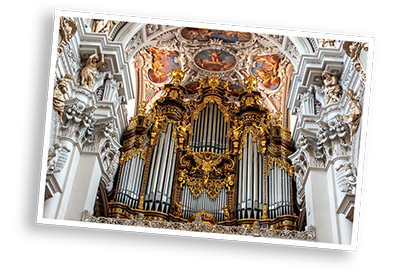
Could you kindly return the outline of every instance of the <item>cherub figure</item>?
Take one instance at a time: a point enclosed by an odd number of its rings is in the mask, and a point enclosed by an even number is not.
[[[97,73],[98,68],[104,63],[104,56],[105,55],[101,54],[101,60],[99,60],[99,58],[97,54],[92,54],[84,63],[82,66],[82,69],[78,77],[78,82],[81,86],[88,87],[90,90],[92,87],[94,82],[95,76]]]

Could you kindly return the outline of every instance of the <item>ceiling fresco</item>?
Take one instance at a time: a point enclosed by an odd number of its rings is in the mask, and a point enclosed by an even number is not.
[[[175,51],[170,51],[153,47],[152,47],[148,49],[147,48],[147,52],[151,53],[153,58],[152,61],[152,67],[154,68],[149,69],[148,74],[150,80],[155,83],[161,83],[167,80],[168,76],[167,75],[173,70],[177,68],[180,64],[176,61],[179,53]]]
[[[280,61],[285,57],[281,56],[277,54],[275,55],[258,56],[252,59],[254,65],[251,69],[252,74],[262,80],[261,84],[266,88],[270,90],[275,90],[279,87],[281,79],[278,75],[278,69]]]
[[[229,95],[235,96],[244,88],[244,79],[252,75],[257,79],[257,85],[263,96],[261,103],[272,111],[283,111],[286,95],[294,68],[290,60],[292,56],[288,56],[282,51],[282,47],[285,43],[289,45],[288,39],[280,39],[278,44],[275,36],[262,35],[254,33],[183,27],[163,26],[159,27],[153,27],[155,31],[145,44],[140,47],[132,57],[135,68],[140,70],[144,80],[141,88],[138,95],[140,101],[146,100],[149,104],[163,93],[164,84],[171,80],[171,71],[179,67],[185,74],[180,84],[186,87],[190,93],[194,94],[200,83],[207,84],[207,80],[215,75],[223,82],[227,82],[231,91]],[[138,39],[136,33],[131,39]],[[131,46],[129,41],[126,48]]]
[[[236,64],[236,60],[234,56],[230,53],[226,51],[222,50],[204,50],[200,52],[195,56],[195,63],[201,68],[211,71],[225,71],[231,69]]]
[[[220,39],[225,42],[229,43],[242,42],[248,42],[251,38],[251,33],[233,31],[219,30],[210,29],[194,28],[183,28],[181,34],[184,38],[188,40],[207,41],[213,38]]]

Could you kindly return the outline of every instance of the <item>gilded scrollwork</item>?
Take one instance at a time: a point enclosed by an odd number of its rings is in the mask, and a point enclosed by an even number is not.
[[[249,93],[253,92],[254,90],[255,92],[255,88],[257,85],[257,79],[252,75],[250,75],[250,76],[246,78],[244,82],[246,87],[246,91]]]
[[[210,173],[212,172],[216,174],[222,174],[222,170],[216,167],[222,162],[222,156],[220,155],[209,152],[194,152],[192,153],[196,166],[192,169],[191,173],[199,172],[203,174],[204,183],[204,187],[207,188],[208,186],[208,182]]]
[[[224,206],[222,209],[224,213],[224,221],[228,221],[232,219],[230,208],[228,206]]]

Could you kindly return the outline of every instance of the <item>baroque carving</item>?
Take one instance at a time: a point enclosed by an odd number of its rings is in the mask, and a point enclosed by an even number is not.
[[[318,147],[321,151],[323,150],[327,157],[329,159],[341,156],[344,157],[349,157],[351,149],[350,140],[350,134],[349,127],[342,121],[340,116],[338,115],[327,123],[320,121],[317,122],[319,129],[317,133],[318,143]]]
[[[64,111],[65,103],[65,99],[64,95],[68,92],[68,83],[72,80],[72,76],[70,74],[66,74],[63,78],[59,78],[57,77],[56,81],[56,85],[53,92],[53,107],[58,113],[58,121],[62,123],[62,115]]]
[[[85,210],[82,214],[82,221],[89,223],[99,223],[115,225],[133,226],[137,226],[149,228],[154,228],[175,230],[188,231],[192,231],[210,233],[229,234],[249,236],[273,238],[290,239],[308,241],[316,241],[316,230],[315,226],[307,226],[305,231],[286,230],[259,228],[257,224],[247,227],[228,226],[218,225],[213,225],[204,220],[203,214],[199,213],[194,220],[190,223],[156,221],[144,220],[143,214],[139,214],[137,219],[108,218],[104,217],[94,217],[89,211]]]
[[[111,73],[107,73],[107,78],[105,82],[104,87],[103,101],[108,101],[112,102],[117,100],[118,92],[118,91],[122,86],[122,82],[118,81],[116,81]]]
[[[99,33],[105,33],[108,37],[109,40],[111,40],[110,34],[115,25],[119,23],[119,21],[108,20],[107,22],[101,19],[95,19],[92,28],[92,32]]]
[[[361,106],[359,102],[360,100],[360,96],[356,96],[354,95],[354,91],[351,89],[347,89],[345,93],[349,98],[349,102],[350,110],[349,114],[345,115],[342,116],[342,120],[348,124],[350,128],[351,132],[351,135],[350,142],[352,142],[352,138],[355,134],[359,126],[361,120],[362,112]]]
[[[327,96],[327,99],[326,104],[329,105],[330,103],[339,102],[342,98],[342,92],[338,79],[333,73],[326,71],[325,70],[322,74],[323,82],[324,86],[324,90]]]
[[[304,155],[304,159],[306,159],[308,163],[308,166],[317,167],[325,167],[326,158],[325,154],[321,151],[318,145],[318,141],[314,137],[308,136],[303,135],[305,134],[300,134],[299,140],[298,141],[296,145],[297,148],[301,150],[300,152]]]
[[[57,141],[49,150],[48,154],[47,165],[47,173],[53,174],[54,173],[60,172],[64,167],[65,163],[66,162],[68,158],[68,154],[71,150]]]
[[[357,180],[357,173],[356,169],[352,163],[350,162],[345,162],[336,167],[337,174],[337,182],[339,186],[339,189],[343,192],[354,194],[355,194],[356,190]]]
[[[101,54],[101,58],[100,60],[97,54],[91,54],[88,59],[83,63],[81,72],[80,73],[77,80],[80,85],[88,88],[91,89],[94,83],[95,77],[97,73],[98,68],[104,63],[104,56],[105,55]]]
[[[68,17],[65,17],[61,16],[60,19],[60,27],[59,32],[61,40],[58,45],[57,50],[57,60],[63,51],[65,47],[69,44],[73,36],[76,32],[78,27],[77,23],[72,19]]]
[[[319,41],[319,47],[332,47],[334,46],[335,40],[331,39],[318,39]]]
[[[343,48],[346,53],[351,59],[357,72],[358,72],[362,81],[365,82],[366,80],[366,72],[360,60],[360,54],[362,50],[367,51],[368,51],[368,43],[355,42],[349,41],[345,41],[343,44]]]

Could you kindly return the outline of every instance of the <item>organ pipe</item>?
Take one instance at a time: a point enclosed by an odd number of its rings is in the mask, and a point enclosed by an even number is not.
[[[124,143],[121,150],[120,169],[114,199],[109,204],[111,216],[115,216],[132,218],[141,212],[150,220],[189,222],[199,215],[210,224],[235,225],[253,224],[257,220],[267,228],[294,228],[297,217],[292,214],[292,205],[291,180],[293,172],[289,156],[291,152],[290,132],[281,126],[279,114],[271,112],[259,103],[255,103],[261,96],[253,83],[246,81],[244,90],[237,94],[233,94],[219,83],[219,79],[214,77],[207,86],[200,87],[198,97],[188,102],[183,100],[187,90],[179,84],[179,76],[174,82],[165,85],[165,94],[155,101],[150,108],[142,104],[138,111],[138,115],[131,119],[129,128],[124,134]],[[231,102],[230,96],[236,96],[234,100],[240,102]]]

